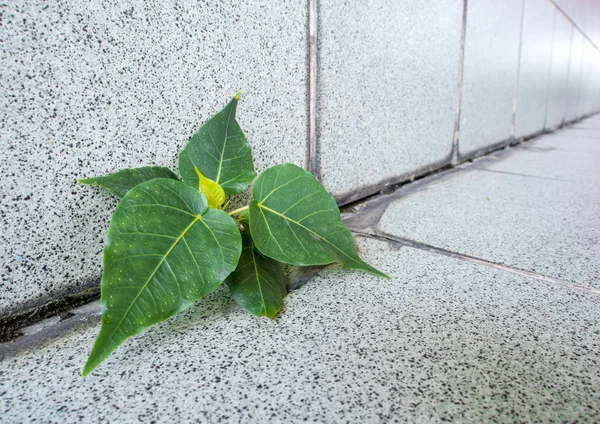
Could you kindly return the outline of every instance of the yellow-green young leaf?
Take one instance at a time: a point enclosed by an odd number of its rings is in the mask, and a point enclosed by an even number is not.
[[[148,166],[139,168],[125,169],[119,171],[115,173],[104,176],[78,180],[79,183],[88,185],[97,186],[104,188],[121,198],[126,194],[128,190],[137,185],[152,179],[161,178],[166,178],[178,180],[177,176],[169,169],[165,167]]]
[[[253,184],[252,199],[249,205],[250,225],[251,232],[255,245],[261,253],[281,262],[299,266],[322,265],[336,262],[341,263],[343,267],[361,270],[389,279],[386,275],[362,261],[357,253],[352,234],[342,222],[339,210],[334,199],[315,178],[312,174],[293,164],[284,164],[272,167],[261,174]]]
[[[178,181],[167,179],[153,179],[131,189],[119,203],[110,221],[104,253],[104,271],[101,283],[102,318],[100,331],[83,371],[86,376],[127,338],[154,324],[164,320],[188,307],[217,288],[236,267],[241,251],[241,237],[234,220],[221,210],[209,208],[205,197],[198,191]]]
[[[199,169],[195,166],[195,171],[198,177],[199,183],[199,189],[206,197],[208,202],[208,206],[212,208],[220,208],[225,201],[225,193],[221,186],[215,182],[203,176]]]
[[[242,238],[243,249],[237,268],[225,281],[229,288],[232,296],[239,305],[257,317],[264,316],[273,319],[283,306],[283,300],[287,293],[287,281],[278,262],[262,255],[254,246],[251,236],[243,233]]]
[[[242,192],[256,176],[253,165],[251,148],[235,118],[237,104],[241,93],[237,93],[231,101],[219,112],[203,124],[191,138],[179,155],[178,166],[183,182],[193,187],[199,187],[198,176],[195,171],[196,167],[208,178],[214,181],[222,187],[227,195],[233,195]]]

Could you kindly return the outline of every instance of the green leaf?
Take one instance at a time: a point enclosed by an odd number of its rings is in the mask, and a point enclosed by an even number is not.
[[[231,101],[219,112],[205,123],[200,128],[191,138],[179,155],[179,171],[184,182],[193,187],[199,187],[198,177],[195,171],[196,166],[203,175],[219,184],[228,196],[242,192],[256,176],[253,165],[251,148],[235,118],[236,109],[240,94],[238,92]]]
[[[219,208],[225,201],[225,194],[223,188],[213,181],[203,176],[197,167],[194,168],[199,179],[199,191],[205,195],[207,199],[208,206],[212,208]]]
[[[146,166],[148,167],[124,169],[115,173],[104,176],[78,180],[78,182],[83,184],[102,187],[110,191],[121,199],[129,190],[137,185],[150,180],[158,178],[166,178],[178,180],[177,176],[169,169],[165,167]]]
[[[241,238],[236,224],[225,212],[207,207],[205,196],[180,182],[167,179],[155,179],[132,188],[119,203],[110,221],[104,253],[104,271],[101,284],[102,323],[99,334],[83,371],[86,376],[127,338],[154,324],[164,320],[190,306],[196,301],[216,289],[236,267],[241,251]]]
[[[273,319],[283,306],[283,300],[287,292],[287,281],[278,262],[262,255],[254,246],[251,236],[243,233],[242,238],[243,250],[237,268],[226,280],[232,296],[239,305],[257,317],[264,316]]]
[[[362,261],[357,253],[352,234],[342,222],[339,210],[334,199],[315,178],[312,174],[293,164],[284,164],[272,167],[261,174],[254,183],[252,192],[253,198],[249,205],[251,233],[257,248],[265,255],[284,263],[301,266],[329,264],[335,262],[341,263],[344,267],[361,270],[384,277],[389,277]]]

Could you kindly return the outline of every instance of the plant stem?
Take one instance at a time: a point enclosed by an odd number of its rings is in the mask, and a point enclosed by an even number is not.
[[[229,217],[230,216],[232,216],[242,212],[246,210],[248,210],[249,206],[246,206],[241,208],[233,210],[234,211],[228,212]]]

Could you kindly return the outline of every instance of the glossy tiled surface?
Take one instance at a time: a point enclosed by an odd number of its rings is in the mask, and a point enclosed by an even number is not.
[[[340,200],[361,197],[387,182],[396,181],[407,174],[422,172],[430,167],[438,167],[451,159],[458,92],[457,88],[460,56],[462,5],[457,1],[351,2],[337,0],[320,3],[319,11],[319,124],[320,174],[325,187]]]
[[[84,421],[270,422],[279,423],[314,422],[468,422],[565,421],[594,422],[600,402],[600,372],[597,364],[600,296],[439,255],[405,247],[391,246],[387,242],[358,238],[358,246],[364,258],[390,275],[390,280],[332,268],[322,271],[319,276],[288,296],[284,315],[273,321],[253,318],[236,307],[221,291],[181,315],[129,340],[86,380],[78,375],[98,328],[96,324],[58,337],[0,363],[0,414],[8,422],[32,421],[57,422]]]
[[[578,31],[574,29],[572,36],[572,40],[570,57],[567,96],[567,100],[565,116],[565,121],[568,122],[575,120],[579,117],[579,100],[581,95],[583,59],[585,40],[584,36]]]
[[[515,138],[519,138],[540,132],[544,129],[547,105],[549,101],[548,95],[551,73],[551,61],[553,49],[553,34],[556,9],[548,0],[528,0],[524,2],[523,24],[520,59],[514,134]]]
[[[552,39],[553,43],[551,58],[550,83],[548,89],[548,102],[546,108],[545,128],[552,130],[564,122],[568,95],[568,84],[571,46],[573,27],[569,20],[559,12],[555,12],[555,17],[553,35]]]
[[[506,140],[511,136],[514,101],[517,87],[520,36],[521,32],[522,0],[498,1],[468,1],[461,106],[459,148],[460,155],[465,156]]]

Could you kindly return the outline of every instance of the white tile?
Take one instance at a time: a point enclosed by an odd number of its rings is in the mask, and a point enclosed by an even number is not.
[[[580,93],[578,107],[578,114],[579,116],[591,114],[594,110],[594,104],[597,100],[594,90],[595,86],[594,81],[595,77],[594,73],[595,69],[596,55],[598,54],[598,50],[593,46],[591,42],[586,39],[584,41],[582,71]]]
[[[548,93],[548,99],[546,117],[546,128],[551,129],[555,128],[564,122],[568,93],[568,83],[572,33],[573,27],[569,20],[561,13],[557,11],[555,17],[553,39],[553,44],[550,83]]]
[[[514,105],[517,83],[520,35],[521,31],[522,0],[496,1],[477,0],[468,2],[461,108],[459,147],[459,154],[465,156],[511,138]]]
[[[320,172],[324,186],[340,200],[345,201],[377,190],[383,184],[449,161],[452,149],[456,112],[462,14],[462,3],[450,0],[427,2],[415,0],[396,2],[385,1],[355,2],[333,0],[319,3],[319,130]]]
[[[514,135],[516,139],[542,131],[544,126],[550,81],[551,61],[553,46],[553,31],[556,9],[548,0],[524,0],[523,25],[519,71],[519,78]]]
[[[567,101],[565,117],[565,121],[568,122],[575,120],[580,117],[579,110],[579,101],[581,85],[583,63],[584,41],[585,41],[583,36],[575,27],[572,34],[570,61],[569,68],[569,73],[567,95]]]

